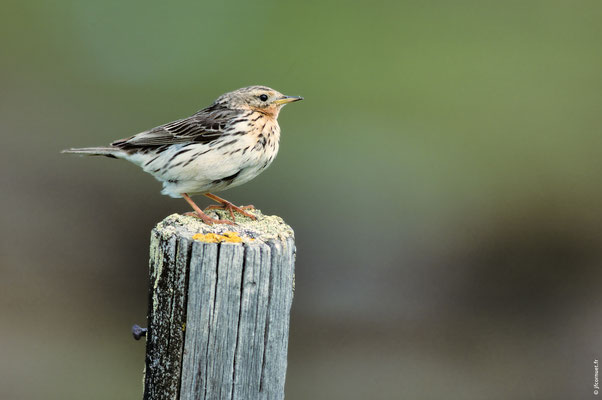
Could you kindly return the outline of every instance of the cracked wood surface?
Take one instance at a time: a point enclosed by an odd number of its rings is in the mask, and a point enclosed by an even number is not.
[[[243,238],[243,243],[206,243],[191,238],[199,228],[205,234],[215,229],[215,233],[223,234],[224,226],[208,226],[190,227],[198,222],[190,217],[172,215],[156,226],[151,236],[149,308],[146,363],[144,385],[144,399],[185,399],[189,400],[218,399],[283,399],[286,370],[290,311],[293,296],[295,248],[292,230],[281,220],[268,220],[258,212],[258,221],[245,221],[235,227],[227,226]]]

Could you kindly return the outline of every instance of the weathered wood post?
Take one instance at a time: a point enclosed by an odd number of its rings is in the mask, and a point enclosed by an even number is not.
[[[217,399],[283,399],[286,369],[290,310],[293,296],[295,248],[293,231],[280,217],[264,216],[256,209],[257,221],[237,215],[237,225],[207,225],[195,218],[176,214],[169,216],[154,228],[151,235],[149,308],[144,387],[144,399],[212,400]]]

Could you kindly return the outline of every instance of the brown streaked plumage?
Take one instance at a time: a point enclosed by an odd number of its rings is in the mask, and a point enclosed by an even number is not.
[[[211,193],[221,191],[248,182],[270,165],[278,152],[280,131],[277,119],[280,110],[285,104],[303,99],[299,97],[286,96],[266,86],[251,86],[227,93],[221,96],[210,106],[189,117],[165,124],[125,139],[117,140],[107,147],[77,148],[67,149],[62,152],[89,155],[103,155],[109,157],[126,159],[138,165],[164,184],[162,193],[174,197],[183,197],[193,208],[197,216],[207,223],[233,223],[226,220],[217,220],[208,216],[190,199],[190,195],[202,194],[222,204],[207,209],[221,208],[228,209],[233,220],[235,211],[254,219],[245,209],[250,207],[239,207]]]

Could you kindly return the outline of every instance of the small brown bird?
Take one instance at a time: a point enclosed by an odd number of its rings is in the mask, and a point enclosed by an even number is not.
[[[234,211],[252,218],[256,218],[246,210],[254,206],[239,207],[211,193],[220,191],[243,184],[254,178],[269,166],[274,159],[279,149],[280,128],[277,121],[280,109],[288,103],[299,101],[302,97],[286,96],[268,87],[262,86],[251,86],[227,93],[221,96],[210,106],[188,117],[137,134],[129,138],[115,141],[107,147],[75,148],[64,150],[63,153],[106,156],[125,159],[138,165],[164,184],[162,193],[176,198],[182,197],[195,209],[195,214],[207,224],[218,223],[233,224],[229,221],[214,219],[203,212],[191,199],[191,195],[202,194],[222,204],[209,206],[205,209],[227,209],[234,221]]]

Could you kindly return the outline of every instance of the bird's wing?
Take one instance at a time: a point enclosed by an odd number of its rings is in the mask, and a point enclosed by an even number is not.
[[[115,141],[110,145],[126,150],[134,150],[146,147],[152,148],[172,144],[190,142],[209,143],[217,139],[222,136],[229,126],[243,111],[225,108],[215,104],[198,112],[190,117],[172,122],[135,135],[129,138]]]

